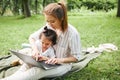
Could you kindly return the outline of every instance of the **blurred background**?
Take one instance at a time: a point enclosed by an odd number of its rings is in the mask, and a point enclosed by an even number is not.
[[[58,2],[60,0],[0,0],[0,12],[1,16],[19,15],[23,15],[25,17],[29,17],[34,14],[42,14],[42,11],[45,6],[50,3],[54,2]],[[119,4],[120,4],[120,0],[65,0],[66,2],[68,11],[72,11],[75,12],[73,11],[79,12],[83,9],[89,10],[93,12],[96,11],[101,11],[99,10],[103,11],[108,12],[113,9],[118,8],[118,13],[120,13],[119,8],[120,6],[116,5]],[[118,14],[116,13],[116,15],[120,15]]]

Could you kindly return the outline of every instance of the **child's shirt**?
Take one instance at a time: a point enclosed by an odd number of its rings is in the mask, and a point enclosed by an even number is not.
[[[51,45],[46,51],[42,52],[42,44],[40,40],[37,40],[36,43],[35,43],[40,53],[40,55],[51,58],[55,58],[56,56],[55,55],[55,51],[53,47]]]

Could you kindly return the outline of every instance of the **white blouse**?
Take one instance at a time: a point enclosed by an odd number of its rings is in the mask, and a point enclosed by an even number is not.
[[[68,27],[68,29],[63,33],[62,31],[61,33],[58,37],[57,42],[56,46],[55,44],[54,46],[56,57],[60,58],[64,58],[70,55],[73,55],[76,59],[80,60],[81,58],[81,52],[82,48],[81,50],[80,36],[78,32],[73,26],[69,24]],[[31,37],[29,38],[34,38],[36,40],[40,39],[39,38],[40,33],[43,31],[44,27],[43,27],[37,31],[29,36]],[[52,28],[51,27],[47,25],[48,28]]]
[[[40,40],[37,40],[35,43],[40,53],[40,55],[45,56],[51,58],[55,58],[56,56],[55,55],[55,51],[53,47],[51,45],[46,51],[42,52],[42,44]]]

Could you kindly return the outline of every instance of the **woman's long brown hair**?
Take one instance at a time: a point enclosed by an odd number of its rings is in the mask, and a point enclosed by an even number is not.
[[[60,3],[51,3],[44,8],[43,13],[49,15],[51,15],[56,18],[61,22],[61,27],[63,32],[65,32],[68,27],[67,15],[67,11],[66,6],[62,3],[58,2]]]

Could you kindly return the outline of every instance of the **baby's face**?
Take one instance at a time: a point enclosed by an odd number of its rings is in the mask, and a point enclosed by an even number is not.
[[[43,52],[47,50],[52,44],[52,41],[48,40],[43,34],[41,37],[42,49]]]

